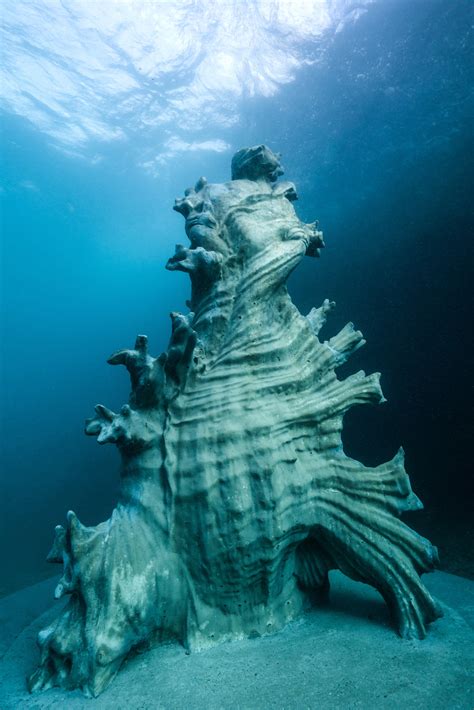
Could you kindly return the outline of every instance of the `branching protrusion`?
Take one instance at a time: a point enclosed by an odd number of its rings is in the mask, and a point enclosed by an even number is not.
[[[320,257],[320,249],[326,247],[323,238],[323,232],[317,230],[317,226],[318,222],[312,224],[307,226],[313,230],[309,237],[309,244],[306,251],[306,256],[315,257]]]
[[[109,357],[107,362],[112,365],[124,365],[130,374],[132,390],[130,398],[130,403],[138,408],[151,407],[157,403],[163,384],[163,356],[155,359],[148,354],[148,339],[146,335],[138,335],[135,344],[135,349],[126,349],[118,351]]]
[[[66,537],[66,532],[65,528],[61,525],[57,525],[55,528],[55,535],[52,547],[46,559],[49,562],[63,564],[63,554],[65,549]]]
[[[346,362],[352,354],[366,343],[366,342],[360,330],[356,330],[352,322],[348,322],[341,331],[334,336],[326,343],[331,349],[335,355],[335,368]]]
[[[67,515],[67,527],[66,529],[59,525],[55,528],[55,539],[53,543],[53,548],[50,554],[54,554],[57,561],[63,562],[63,573],[54,591],[54,598],[59,599],[66,594],[72,594],[78,587],[78,583],[77,576],[75,572],[74,554],[73,549],[77,549],[80,544],[80,539],[86,529],[80,522],[76,515],[73,511],[69,511]]]
[[[104,406],[99,404],[95,408],[97,416],[86,420],[85,434],[97,437],[98,444],[114,443],[122,449],[147,449],[157,437],[158,432],[151,419],[140,412],[131,408],[128,404],[122,406],[120,413],[116,414]]]
[[[322,328],[325,324],[328,316],[335,308],[336,305],[334,301],[330,301],[329,299],[325,299],[322,305],[318,308],[312,308],[310,312],[306,316],[309,323],[314,334],[317,336]]]
[[[187,248],[178,243],[175,248],[175,254],[167,261],[166,268],[171,271],[182,271],[190,274],[192,281],[197,280],[201,283],[205,283],[214,282],[221,277],[223,259],[222,255],[217,252],[207,250],[202,247],[197,247],[193,249]]]

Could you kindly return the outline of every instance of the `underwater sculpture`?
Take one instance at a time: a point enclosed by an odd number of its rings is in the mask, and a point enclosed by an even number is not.
[[[344,413],[355,404],[383,402],[378,373],[366,376],[363,371],[339,381],[334,371],[365,341],[350,323],[326,342],[317,336],[334,304],[327,300],[304,318],[291,301],[284,283],[304,255],[318,256],[324,240],[316,224],[303,224],[291,204],[297,197],[293,183],[276,181],[282,173],[279,157],[263,146],[239,151],[232,160],[232,180],[225,184],[209,184],[203,177],[174,206],[185,218],[190,247],[178,245],[166,268],[190,274],[192,289],[188,315],[173,313],[169,349],[156,359],[148,353],[146,336],[138,336],[134,349],[118,351],[108,363],[125,365],[131,377],[131,397],[118,414],[98,404],[95,417],[86,422],[86,434],[97,436],[98,443],[116,443],[122,458],[120,499],[109,520],[94,527],[84,527],[70,511],[66,528],[58,526],[49,559],[65,566],[54,596],[72,595],[58,618],[39,634],[41,664],[28,680],[31,692],[57,685],[96,696],[107,686],[129,653],[173,636],[189,650],[199,650],[224,640],[267,634],[281,628],[329,590],[328,572],[334,568],[377,589],[388,604],[401,637],[424,637],[427,625],[441,614],[419,577],[437,563],[437,549],[398,519],[403,511],[419,509],[422,505],[411,489],[401,450],[392,461],[371,469],[345,455],[340,441]]]

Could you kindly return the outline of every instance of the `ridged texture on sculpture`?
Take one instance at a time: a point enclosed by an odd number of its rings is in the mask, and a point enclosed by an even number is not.
[[[327,342],[317,336],[334,304],[328,301],[304,317],[291,302],[284,283],[304,255],[317,256],[324,245],[316,224],[302,224],[292,207],[296,194],[293,184],[275,182],[282,173],[279,157],[263,146],[239,151],[232,161],[232,182],[214,186],[202,178],[174,207],[185,216],[190,248],[178,245],[166,268],[190,273],[192,292],[188,315],[172,314],[172,333],[168,350],[156,359],[148,354],[146,336],[138,336],[135,348],[115,353],[108,362],[126,366],[132,382],[130,401],[116,414],[99,404],[85,432],[118,446],[123,460],[120,500],[110,519],[96,527],[85,527],[69,512],[66,528],[59,526],[49,560],[65,564],[55,595],[71,594],[69,604],[54,623],[40,633],[41,664],[28,680],[31,691],[58,685],[97,696],[111,680],[130,651],[170,638],[178,638],[190,651],[225,640],[265,634],[279,629],[329,590],[328,570],[337,569],[380,590],[403,637],[424,637],[428,624],[441,613],[419,578],[434,567],[437,549],[399,520],[402,512],[421,508],[404,469],[402,450],[389,462],[371,469],[345,455],[341,442],[343,415],[353,405],[383,401],[378,375],[360,372],[340,381],[334,372],[365,340],[350,324]]]

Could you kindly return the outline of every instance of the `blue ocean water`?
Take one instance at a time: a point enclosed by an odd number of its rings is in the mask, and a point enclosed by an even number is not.
[[[0,592],[12,591],[51,572],[44,562],[54,527],[72,507],[86,525],[107,518],[116,498],[118,456],[82,435],[83,423],[98,401],[116,410],[128,397],[127,378],[104,362],[112,351],[132,345],[137,333],[147,333],[153,354],[165,348],[169,335],[169,311],[186,309],[187,277],[163,269],[176,244],[185,241],[182,218],[171,210],[174,200],[203,173],[213,183],[229,179],[231,155],[242,146],[264,143],[282,153],[286,178],[295,182],[299,192],[298,213],[306,222],[319,218],[327,246],[320,261],[307,259],[288,285],[296,304],[305,313],[328,297],[338,302],[328,333],[352,319],[369,343],[350,360],[349,369],[381,370],[387,404],[375,410],[359,408],[347,417],[344,446],[369,465],[387,459],[403,444],[414,489],[427,504],[427,526],[445,522],[452,529],[472,512],[470,338],[472,331],[472,3],[459,0],[285,2],[281,0],[244,0],[224,3],[66,2],[5,0],[2,13],[3,80],[1,216],[2,236],[1,290],[2,446],[0,517],[2,569]],[[462,566],[469,543],[462,535],[459,543]]]

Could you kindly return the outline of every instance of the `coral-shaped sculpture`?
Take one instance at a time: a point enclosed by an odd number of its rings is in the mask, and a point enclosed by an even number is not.
[[[125,365],[131,377],[131,397],[118,414],[99,404],[85,431],[102,443],[115,442],[123,459],[120,499],[109,520],[94,527],[84,527],[70,511],[65,528],[58,526],[50,560],[64,564],[64,573],[56,589],[56,598],[69,593],[70,601],[55,622],[39,634],[41,664],[28,680],[31,691],[58,685],[95,696],[103,691],[131,650],[177,637],[190,651],[223,641],[275,632],[329,590],[328,571],[337,568],[350,577],[372,585],[384,596],[402,637],[424,637],[427,625],[441,613],[419,578],[434,567],[437,549],[399,520],[402,512],[421,508],[404,469],[402,450],[389,462],[371,469],[345,455],[340,441],[344,414],[353,405],[383,401],[378,372],[368,376],[362,371],[340,381],[334,372],[365,340],[350,324],[326,342],[317,337],[335,303],[327,301],[304,317],[291,302],[284,282],[305,255],[317,256],[324,243],[316,224],[303,224],[291,204],[297,197],[293,183],[275,181],[282,172],[279,157],[263,146],[238,151],[232,162],[232,180],[225,184],[209,184],[203,177],[174,206],[185,218],[190,247],[178,245],[166,268],[190,274],[192,289],[188,315],[173,313],[169,349],[156,359],[148,354],[146,336],[138,336],[134,349],[118,351],[108,362]]]

